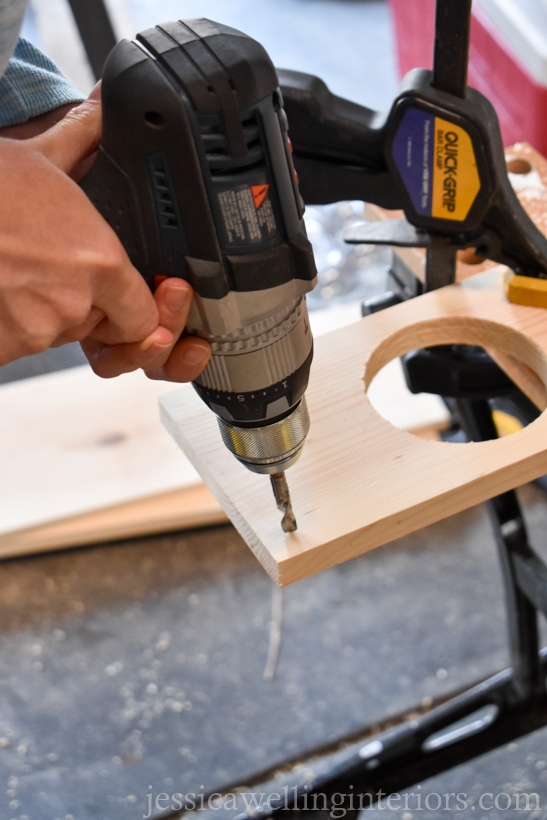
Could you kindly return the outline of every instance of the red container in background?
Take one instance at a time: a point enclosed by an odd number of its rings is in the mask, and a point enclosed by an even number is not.
[[[547,0],[476,0],[473,4],[468,76],[468,84],[483,93],[495,107],[499,119],[504,143],[508,146],[521,141],[527,142],[547,157]],[[390,0],[395,33],[398,65],[401,76],[413,67],[432,68],[433,58],[435,0]]]

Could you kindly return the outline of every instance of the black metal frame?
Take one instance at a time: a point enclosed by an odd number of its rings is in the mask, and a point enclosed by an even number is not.
[[[379,798],[394,794],[547,725],[547,649],[539,648],[538,619],[541,614],[547,617],[547,565],[531,547],[516,493],[512,490],[486,503],[498,550],[506,596],[511,667],[427,708],[419,707],[395,720],[369,727],[331,747],[256,776],[253,782],[245,781],[245,790],[272,795],[269,801],[252,809],[234,806],[235,784],[219,791],[230,794],[230,804],[223,807],[233,817],[267,817],[293,809],[332,806],[333,796],[346,795],[348,814],[374,804]],[[459,96],[465,93],[468,40],[464,4],[470,14],[471,0],[439,0],[437,11],[437,37],[434,70],[435,84]],[[103,0],[69,0],[93,71],[100,77],[104,61],[116,38]],[[470,440],[487,440],[497,436],[490,403],[484,398],[463,398],[453,400],[462,428]],[[449,259],[428,258],[427,267],[442,272],[438,282],[426,276],[426,290],[453,279],[454,251],[447,251]],[[179,819],[187,813],[184,809],[160,816]],[[214,805],[215,818],[223,808],[221,798]],[[462,21],[459,31],[453,23]],[[322,796],[314,805],[313,796]],[[360,795],[358,805],[352,798]],[[369,797],[363,806],[363,795]]]

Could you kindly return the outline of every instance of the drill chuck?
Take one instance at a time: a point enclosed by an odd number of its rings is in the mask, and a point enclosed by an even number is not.
[[[302,398],[297,406],[285,417],[269,425],[257,427],[241,427],[230,423],[219,417],[218,421],[222,439],[233,455],[253,472],[270,475],[285,471],[288,467],[292,466],[299,457],[309,428],[309,418],[305,398]]]

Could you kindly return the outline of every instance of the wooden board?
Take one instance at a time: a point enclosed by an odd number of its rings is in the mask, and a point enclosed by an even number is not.
[[[134,500],[98,509],[85,513],[60,518],[54,521],[24,528],[0,537],[0,555],[5,558],[99,543],[225,523],[227,519],[220,506],[202,482],[149,496],[138,497]]]
[[[485,347],[541,409],[547,403],[547,324],[545,311],[508,304],[499,285],[489,287],[492,273],[470,279],[467,286],[454,285],[388,309],[317,339],[315,358],[307,394],[312,426],[301,459],[287,472],[298,526],[297,533],[283,534],[267,478],[253,474],[235,460],[221,442],[215,420],[190,389],[180,389],[160,399],[164,424],[199,472],[270,576],[284,586],[365,552],[547,473],[547,414],[521,431],[496,441],[462,444],[427,441],[395,428],[375,411],[365,393],[376,372],[391,360],[415,348],[430,344],[463,343],[476,344]]]
[[[113,380],[101,380],[85,365],[0,386],[0,463],[0,557],[8,557],[226,522],[225,513],[159,422],[158,397],[175,389],[173,384],[150,381],[139,371]],[[377,381],[373,401],[394,424],[433,431],[446,424],[448,414],[439,399],[431,396],[411,396],[406,389],[396,361]],[[359,318],[359,304],[313,313],[312,324],[315,336]],[[402,418],[399,409],[404,401],[408,410]]]
[[[87,365],[7,384],[0,388],[0,536],[0,556],[5,557],[45,550],[226,521],[220,506],[203,486],[199,476],[168,437],[159,420],[157,398],[174,386],[148,380],[140,371],[111,380],[98,379]]]

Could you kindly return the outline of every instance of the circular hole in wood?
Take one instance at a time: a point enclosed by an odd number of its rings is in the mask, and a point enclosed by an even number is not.
[[[474,248],[466,248],[457,252],[457,257],[458,261],[470,265],[475,265],[483,263],[485,260],[485,258],[478,255]]]
[[[533,418],[534,405],[542,410],[547,406],[547,359],[540,347],[520,332],[495,322],[470,318],[451,317],[416,324],[403,328],[382,341],[372,353],[366,366],[364,381],[366,394],[376,412],[395,427],[432,440],[465,441],[458,430],[453,401],[441,397],[448,396],[452,384],[469,385],[476,397],[485,398],[492,393],[491,407],[499,436],[517,432]],[[411,393],[406,382],[407,373],[413,385],[419,385],[423,392]],[[514,383],[524,392],[530,401],[513,401],[520,394]]]
[[[531,173],[533,169],[532,165],[527,159],[519,157],[515,157],[507,161],[506,166],[508,172],[513,174],[524,175]]]

